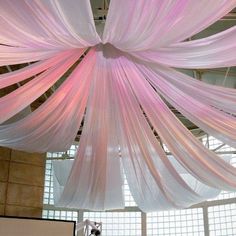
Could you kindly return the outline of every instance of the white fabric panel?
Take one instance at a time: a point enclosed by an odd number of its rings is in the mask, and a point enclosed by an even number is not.
[[[0,66],[10,65],[15,64],[19,64],[41,60],[47,59],[57,54],[60,51],[53,49],[50,50],[46,49],[42,50],[29,48],[11,47],[3,45],[0,45]]]
[[[46,102],[28,116],[23,119],[9,125],[0,125],[0,142],[1,146],[7,146],[15,149],[26,150],[32,152],[61,151],[66,151],[74,140],[80,126],[80,124],[83,118],[85,108],[87,101],[88,93],[90,86],[90,81],[89,77],[95,61],[94,54],[94,50],[91,51],[67,79]]]
[[[89,0],[72,0],[68,1],[60,0],[55,1],[51,0],[34,1],[28,0],[24,0],[20,1],[16,0],[10,0],[6,1],[1,1],[0,18],[1,26],[0,33],[1,35],[0,42],[16,46],[31,48],[51,49],[52,48],[62,49],[74,47],[81,48],[95,45],[95,44],[99,43],[100,39],[96,32]],[[11,31],[6,29],[14,29],[18,33],[15,34]],[[17,34],[21,36],[16,37]]]
[[[184,42],[176,43],[164,48],[161,48],[157,50],[150,50],[135,52],[131,54],[135,56],[150,63],[155,63],[167,65],[172,67],[185,68],[201,68],[199,69],[208,68],[215,68],[236,66],[236,60],[235,56],[236,46],[235,42],[236,40],[236,26],[234,26],[225,31],[219,33],[212,36],[201,39]]]
[[[236,6],[236,0],[203,0],[199,1],[193,0],[179,0],[175,1],[171,0],[155,0],[151,1],[147,4],[147,0],[118,0],[111,0],[110,6],[103,36],[103,43],[110,43],[114,46],[122,50],[131,52],[143,50],[152,50],[167,46],[173,43],[177,43],[186,39],[206,28],[226,14]]]
[[[152,67],[152,70],[164,79],[180,90],[200,102],[204,101],[204,105],[205,104],[212,106],[227,113],[236,114],[236,108],[235,104],[236,100],[236,90],[232,88],[228,88],[220,86],[213,85],[200,81],[180,72],[177,71],[171,68],[163,67],[165,66],[158,65],[158,68]]]
[[[63,191],[68,178],[73,164],[73,160],[54,160],[52,161],[53,171],[53,188],[54,204],[57,205],[57,201],[58,202]]]
[[[30,114],[31,114],[32,111],[30,106],[27,107],[12,117],[3,123],[4,125],[13,123],[26,117]]]
[[[12,92],[0,98],[0,109],[3,113],[0,118],[0,124],[2,123],[29,105],[35,100],[39,97],[51,87],[80,57],[83,51],[81,50],[75,51],[70,53],[70,54],[57,64],[52,67],[46,71],[37,76],[33,79],[24,85],[18,88]]]
[[[55,0],[51,0],[49,1],[45,1],[44,0],[45,4],[49,4],[49,2],[58,16],[64,24],[66,28],[75,39],[83,45],[83,47],[92,46],[99,43],[100,42],[100,38],[97,33],[93,19],[92,10],[90,4],[90,0],[86,0],[68,1],[61,0],[53,1]]]
[[[192,79],[169,67],[206,68],[230,66],[235,65],[235,27],[213,36],[190,42],[183,41],[212,24],[236,6],[236,0],[155,0],[148,2],[144,0],[111,0],[110,8],[101,40],[96,30],[89,0],[43,0],[39,1],[23,0],[2,0],[0,11],[0,66],[35,61],[41,61],[24,69],[1,76],[0,87],[3,88],[35,75],[33,79],[11,93],[0,98],[0,123],[4,122],[24,109],[51,87],[66,72],[74,65],[73,71],[50,98],[37,109],[25,117],[7,124],[0,125],[0,146],[35,152],[60,151],[68,149],[76,136],[83,120],[83,129],[79,145],[79,149],[72,166],[61,162],[55,163],[56,206],[95,210],[125,208],[122,190],[123,180],[122,165],[135,200],[143,211],[161,210],[183,208],[217,195],[220,189],[236,190],[236,169],[224,160],[208,149],[187,130],[171,111],[164,101],[168,101],[188,118],[201,128],[233,146],[236,146],[235,90],[211,86]],[[176,163],[168,159],[157,138],[156,134],[166,145],[175,158]],[[76,62],[88,47],[93,47],[77,66]]]
[[[68,55],[68,51],[63,51],[53,56],[48,59],[39,61],[29,65],[21,69],[20,69],[6,73],[0,75],[0,89],[3,88],[7,87],[14,84],[25,80],[42,72],[50,68],[55,65],[63,59]]]
[[[121,113],[120,123],[122,124],[120,132],[118,133],[121,139],[121,152],[123,165],[131,191],[138,205],[143,211],[147,211],[178,208],[181,207],[186,207],[194,203],[202,201],[204,197],[197,194],[182,180],[166,157],[163,151],[159,146],[155,137],[145,120],[139,106],[135,101],[134,97],[132,98],[127,79],[128,74],[124,74],[117,64],[120,62],[114,61],[112,66],[113,78],[113,91],[117,91],[113,96],[118,98],[117,104],[115,109],[123,111]],[[114,52],[110,54],[110,58],[120,58],[122,55],[115,55]],[[123,69],[127,70],[127,64]],[[112,51],[111,47],[108,51]]]
[[[155,91],[153,89],[144,78],[142,80],[142,75],[136,70],[135,82],[132,84],[136,94],[137,95],[141,105],[156,130],[170,151],[182,164],[190,173],[203,182],[215,188],[230,189],[234,190],[236,186],[234,180],[233,180],[236,176],[235,168],[231,166],[204,147],[201,142],[196,139],[180,122],[171,112]],[[196,171],[196,164],[200,168]],[[134,67],[131,65],[132,71],[134,71]],[[126,64],[131,62],[126,61]],[[156,112],[157,110],[162,112]]]
[[[157,73],[153,72],[151,68],[147,69],[146,67],[142,69],[144,75],[157,90],[160,94],[164,96],[166,100],[185,116],[187,118],[193,122],[206,132],[228,144],[232,146],[232,147],[236,147],[236,141],[235,139],[236,135],[236,131],[232,128],[236,125],[236,121],[235,117],[221,111],[213,107],[206,104],[200,99],[196,100],[189,94],[184,93],[183,90],[178,89],[172,84],[168,82],[168,77],[173,76],[170,71],[169,76],[162,77],[161,73],[157,72]],[[159,72],[165,71],[165,67],[164,69],[159,67]]]
[[[96,64],[93,73],[89,97],[88,101],[83,129],[83,134],[81,137],[79,149],[69,178],[62,195],[57,206],[72,207],[74,208],[99,210],[123,208],[124,206],[124,201],[122,191],[122,183],[123,179],[121,175],[119,152],[117,140],[117,129],[115,121],[116,117],[112,110],[112,100],[107,99],[107,97],[111,97],[111,90],[109,90],[109,72],[106,66],[106,60],[100,48],[97,48],[96,57]]]

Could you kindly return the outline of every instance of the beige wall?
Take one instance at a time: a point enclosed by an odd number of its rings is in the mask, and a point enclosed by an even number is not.
[[[45,154],[28,153],[9,149],[0,147],[0,215],[13,216],[41,217],[42,213],[43,201],[44,179],[45,165]]]

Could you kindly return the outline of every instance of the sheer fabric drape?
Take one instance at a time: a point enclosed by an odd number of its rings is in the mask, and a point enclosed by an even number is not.
[[[68,149],[73,142],[82,123],[83,127],[78,150],[74,162],[67,165],[66,161],[54,164],[56,189],[55,199],[58,206],[99,210],[123,208],[124,204],[122,189],[124,172],[134,199],[143,211],[148,211],[187,207],[193,204],[215,196],[223,189],[236,190],[236,170],[230,163],[209,150],[179,121],[166,104],[166,101],[203,130],[231,146],[236,147],[235,89],[210,85],[179,72],[174,68],[208,68],[236,66],[236,26],[203,39],[185,41],[215,22],[236,7],[236,0],[165,0],[152,0],[148,5],[146,0],[111,0],[104,31],[101,37],[97,33],[89,0],[55,0],[29,1],[10,0],[1,2],[0,15],[0,66],[28,63],[27,67],[0,75],[0,89],[5,88],[16,83],[25,82],[18,89],[0,98],[0,145],[21,150],[33,152],[62,151]],[[63,82],[47,100],[34,111],[9,122],[10,118],[19,114],[63,77]],[[173,156],[167,157],[161,145],[160,139],[168,148]]]

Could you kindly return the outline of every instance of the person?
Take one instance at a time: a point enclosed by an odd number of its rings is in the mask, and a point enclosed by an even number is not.
[[[96,229],[92,229],[91,232],[90,236],[94,235],[97,236],[101,235],[101,232],[100,231]]]

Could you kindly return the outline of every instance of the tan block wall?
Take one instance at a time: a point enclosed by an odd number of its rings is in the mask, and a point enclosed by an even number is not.
[[[40,217],[42,216],[43,200],[44,183],[45,163],[45,154],[29,153],[9,149],[0,147],[0,215],[13,216]]]

